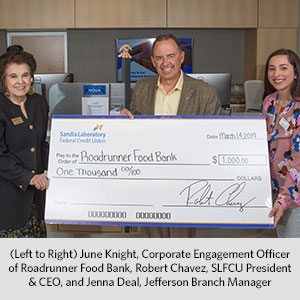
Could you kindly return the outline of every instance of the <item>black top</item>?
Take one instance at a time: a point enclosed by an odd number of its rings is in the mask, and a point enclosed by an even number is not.
[[[28,95],[25,104],[28,119],[26,119],[21,110],[20,106],[13,104],[4,94],[0,94],[0,229],[12,229],[19,228],[25,224],[29,218],[33,199],[35,199],[38,210],[39,216],[43,218],[45,193],[38,191],[33,186],[29,186],[29,182],[34,175],[42,173],[47,169],[48,151],[48,144],[45,140],[46,136],[48,119],[48,105],[46,99],[38,94]]]

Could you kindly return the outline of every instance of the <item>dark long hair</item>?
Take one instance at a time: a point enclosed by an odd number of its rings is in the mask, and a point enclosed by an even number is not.
[[[14,45],[9,47],[8,47],[6,52],[0,56],[0,91],[1,93],[5,91],[5,74],[6,68],[9,64],[13,63],[20,64],[26,64],[29,66],[30,72],[33,81],[34,75],[35,70],[36,72],[36,62],[32,54],[31,54],[27,52],[23,51],[23,47],[18,45]]]
[[[276,91],[276,90],[269,81],[268,78],[268,71],[270,59],[275,56],[279,55],[283,55],[287,56],[289,63],[293,66],[294,70],[295,76],[296,77],[292,85],[291,90],[291,95],[293,98],[298,97],[300,97],[300,83],[299,79],[300,69],[300,60],[297,54],[293,51],[289,49],[279,49],[270,54],[266,62],[265,68],[264,79],[264,97]]]

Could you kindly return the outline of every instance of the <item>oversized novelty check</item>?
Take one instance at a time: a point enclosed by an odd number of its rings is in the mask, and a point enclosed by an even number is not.
[[[47,192],[46,211],[46,223],[142,226],[178,226],[272,228],[272,219],[267,216],[272,205],[268,154],[265,121],[262,117],[237,118],[231,117],[167,118],[137,117],[133,120],[120,117],[54,116],[52,120],[49,169],[50,188]]]

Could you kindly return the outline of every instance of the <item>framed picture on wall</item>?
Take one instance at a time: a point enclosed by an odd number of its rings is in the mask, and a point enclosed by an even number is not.
[[[67,32],[7,32],[7,44],[8,46],[16,44],[21,45],[24,49],[24,50],[33,54],[37,62],[37,68],[36,73],[68,73],[67,44]]]
[[[151,55],[153,42],[155,41],[155,38],[147,38],[137,39],[130,38],[126,39],[117,39],[116,41],[117,51],[119,55],[119,49],[125,44],[129,45],[133,49],[129,52],[132,57],[130,64],[131,80],[133,82],[143,78],[150,77],[156,74],[156,71],[151,61]],[[192,73],[192,38],[179,38],[185,53],[185,59],[182,65],[182,70],[186,73]],[[122,81],[122,58],[117,57],[117,77],[118,81]]]

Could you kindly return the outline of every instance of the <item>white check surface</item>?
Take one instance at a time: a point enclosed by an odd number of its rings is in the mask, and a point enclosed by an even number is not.
[[[52,118],[49,170],[50,187],[47,192],[46,211],[46,223],[82,224],[100,224],[165,226],[234,227],[262,228],[271,227],[272,221],[268,216],[272,204],[265,120],[258,117],[240,119],[227,117],[209,118],[137,118],[133,120],[117,118],[57,117]]]

